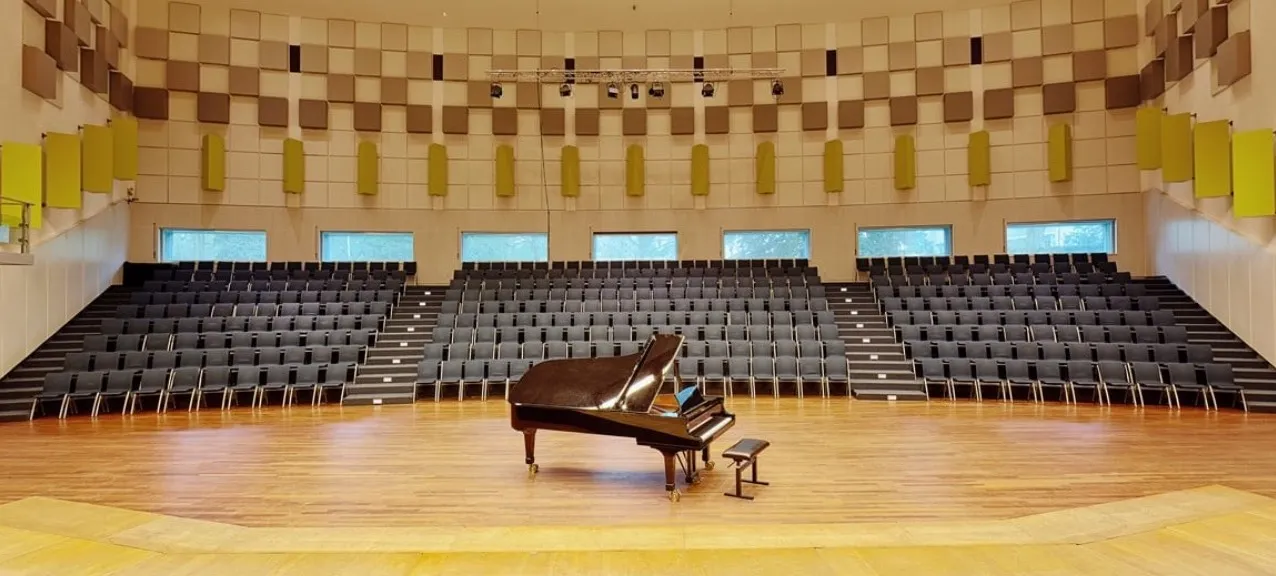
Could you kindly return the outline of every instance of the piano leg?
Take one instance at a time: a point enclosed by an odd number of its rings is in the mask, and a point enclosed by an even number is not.
[[[705,470],[713,470],[716,464],[711,460],[710,445],[706,444],[706,447],[702,451],[702,461],[703,461]]]
[[[675,468],[675,460],[677,456],[677,452],[669,452],[661,450],[661,453],[664,459],[665,479],[665,486],[669,499],[673,502],[679,501],[680,497],[680,492],[676,489]]]
[[[529,475],[535,475],[538,471],[538,466],[535,462],[535,439],[536,429],[523,429],[524,436],[525,454],[525,462],[528,466]]]

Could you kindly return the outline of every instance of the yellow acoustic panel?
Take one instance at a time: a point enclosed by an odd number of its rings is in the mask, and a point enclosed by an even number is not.
[[[1164,117],[1162,121],[1162,148],[1163,182],[1189,182],[1194,178],[1194,172],[1192,130],[1192,114],[1177,114]]]
[[[580,194],[580,158],[579,149],[575,146],[569,146],[562,147],[561,170],[561,195],[565,197],[578,197]]]
[[[446,146],[437,143],[430,145],[428,155],[428,195],[433,196],[446,196],[448,191],[448,156]]]
[[[641,146],[635,144],[628,147],[626,151],[626,170],[625,174],[626,188],[626,195],[631,196],[642,196],[645,191],[645,170],[644,151]]]
[[[1269,129],[1236,133],[1233,138],[1233,170],[1235,181],[1234,215],[1240,217],[1269,216],[1276,213],[1276,147],[1273,143],[1273,134]]]
[[[896,138],[894,157],[894,183],[896,190],[910,190],[916,187],[916,154],[914,138],[910,135],[901,135]]]
[[[40,228],[42,224],[43,182],[43,153],[39,145],[10,142],[4,142],[0,147],[0,198],[23,203],[7,202],[0,204],[0,224],[11,226],[21,226],[24,203],[29,207],[29,224],[31,228]]]
[[[378,193],[379,181],[379,156],[376,144],[370,141],[361,141],[357,149],[357,175],[356,180],[357,186],[356,190],[358,194],[369,195],[374,195]]]
[[[284,180],[283,184],[284,192],[299,194],[304,192],[305,184],[305,162],[304,143],[298,139],[285,139],[284,144]]]
[[[763,142],[758,145],[756,159],[756,193],[761,194],[774,194],[776,190],[776,154],[774,142]]]
[[[1056,124],[1049,127],[1048,144],[1048,174],[1050,182],[1067,182],[1073,179],[1073,142],[1071,126],[1067,124]]]
[[[95,193],[109,193],[113,192],[114,168],[113,152],[114,142],[114,135],[111,129],[105,126],[85,125],[82,131],[82,187],[84,191]]]
[[[1136,133],[1137,163],[1140,170],[1156,170],[1162,168],[1162,122],[1164,115],[1162,109],[1145,107],[1139,109],[1136,114]]]
[[[116,180],[132,181],[137,179],[138,169],[138,124],[135,118],[121,116],[112,119],[111,126],[114,147],[113,154],[113,175]]]
[[[991,158],[990,135],[989,131],[980,131],[970,134],[968,145],[968,182],[971,187],[991,185]]]
[[[226,151],[224,138],[217,134],[207,134],[202,138],[201,153],[201,184],[204,191],[224,191],[226,175]]]
[[[1232,193],[1231,140],[1231,126],[1228,120],[1196,124],[1194,133],[1195,197],[1226,197]]]
[[[707,196],[710,191],[710,160],[709,149],[706,144],[697,144],[692,147],[691,152],[691,192],[693,196]]]
[[[830,140],[825,143],[823,165],[824,191],[828,193],[839,193],[843,191],[844,187],[843,164],[843,143],[839,140]]]
[[[45,180],[45,203],[48,207],[76,209],[82,207],[81,178],[81,147],[79,134],[47,133],[44,142]]]
[[[514,150],[512,146],[504,144],[497,146],[495,158],[495,192],[498,197],[513,197],[515,193],[515,173]]]

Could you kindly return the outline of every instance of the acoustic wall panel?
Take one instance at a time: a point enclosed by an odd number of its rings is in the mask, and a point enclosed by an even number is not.
[[[1269,216],[1276,213],[1276,148],[1273,144],[1273,134],[1269,129],[1236,133],[1233,137],[1233,172],[1235,180],[1235,196],[1233,210],[1235,216],[1240,217]]]
[[[561,167],[561,194],[565,197],[579,197],[580,193],[580,156],[578,147],[569,145],[562,148]]]
[[[841,140],[830,140],[825,143],[823,165],[824,191],[828,193],[841,193],[844,189],[843,162],[843,144]]]
[[[1050,182],[1067,182],[1072,180],[1073,174],[1073,143],[1071,125],[1061,123],[1050,126],[1048,138],[1048,173]]]
[[[515,175],[514,152],[513,147],[507,144],[503,144],[496,147],[495,162],[495,194],[499,197],[513,197],[515,193]]]
[[[22,223],[24,206],[29,208],[29,226],[35,230],[42,226],[43,183],[43,153],[39,145],[10,142],[4,142],[0,147],[0,197],[22,203],[6,202],[0,205],[0,224],[17,227]]]
[[[693,196],[707,196],[710,191],[710,158],[708,145],[704,144],[695,144],[691,150],[691,192]]]
[[[1161,168],[1162,164],[1161,154],[1162,150],[1161,137],[1163,112],[1160,108],[1143,107],[1136,112],[1136,136],[1137,164],[1140,170],[1156,170]]]
[[[124,181],[133,181],[137,179],[138,169],[138,124],[136,118],[121,116],[112,119],[110,124],[113,135],[113,171],[114,179]]]
[[[446,196],[448,192],[449,177],[448,172],[448,153],[445,145],[436,143],[430,145],[428,155],[428,195],[433,196]]]
[[[87,192],[98,193],[111,193],[113,188],[113,173],[114,169],[113,150],[113,143],[114,135],[109,127],[94,125],[85,125],[82,130],[82,189]]]
[[[305,184],[305,161],[304,144],[300,139],[285,139],[283,150],[284,174],[283,189],[285,193],[292,193],[299,194],[304,192]]]
[[[645,191],[645,166],[644,151],[642,146],[635,144],[629,146],[626,151],[626,168],[625,173],[626,195],[635,197],[644,195]]]
[[[1224,120],[1197,124],[1194,131],[1195,197],[1226,197],[1232,193],[1231,143],[1231,127],[1229,121]]]
[[[378,193],[379,183],[379,156],[377,145],[370,141],[361,141],[358,146],[357,153],[356,193],[366,195],[374,195]]]
[[[774,142],[763,142],[758,145],[755,162],[756,168],[756,175],[755,186],[757,194],[774,194],[776,190],[776,154]]]
[[[44,146],[46,205],[52,208],[62,208],[77,209],[82,207],[81,180],[81,147],[79,134],[49,133],[45,135]]]
[[[991,155],[990,134],[987,130],[970,133],[968,145],[968,180],[971,187],[991,185]]]
[[[217,134],[207,134],[202,138],[201,151],[201,181],[202,189],[206,191],[224,191],[226,176],[226,150],[224,138]]]
[[[1192,135],[1192,115],[1184,113],[1166,116],[1162,120],[1162,173],[1164,182],[1190,182],[1194,176],[1193,146]]]
[[[910,190],[916,187],[916,152],[914,138],[910,135],[901,135],[896,138],[894,154],[894,184],[896,190]]]

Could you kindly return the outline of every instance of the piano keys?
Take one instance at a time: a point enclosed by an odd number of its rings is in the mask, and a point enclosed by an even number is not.
[[[552,360],[536,364],[509,390],[508,399],[512,406],[511,426],[524,433],[525,461],[532,476],[540,469],[535,460],[535,434],[540,429],[635,438],[637,445],[650,447],[660,452],[664,460],[666,492],[671,501],[679,501],[680,495],[675,483],[675,468],[680,466],[688,483],[698,483],[701,463],[711,471],[710,444],[734,425],[736,417],[726,411],[721,397],[704,397],[695,386],[684,387],[678,375],[677,359],[683,343],[682,336],[657,334],[651,337],[637,354],[618,357]],[[658,393],[669,379],[675,384],[672,406],[658,405]]]

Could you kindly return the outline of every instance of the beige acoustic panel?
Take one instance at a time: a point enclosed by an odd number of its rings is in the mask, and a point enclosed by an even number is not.
[[[415,134],[427,134],[433,132],[433,113],[431,105],[408,105],[406,108],[406,115],[405,119],[407,132]]]
[[[258,105],[258,124],[262,126],[273,127],[287,127],[289,123],[289,103],[288,99],[280,97],[259,97],[257,101]]]
[[[842,101],[838,102],[838,128],[843,129],[862,129],[865,125],[865,105],[864,101],[856,100],[850,101]]]
[[[729,123],[730,111],[727,107],[706,107],[704,110],[704,132],[707,134],[726,134],[730,132],[730,121]]]
[[[801,126],[803,131],[825,130],[828,125],[828,110],[826,102],[808,102],[801,105]]]

